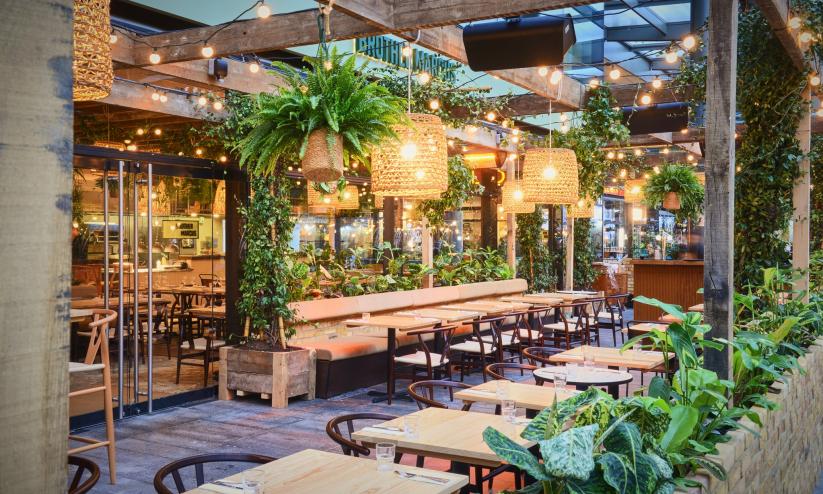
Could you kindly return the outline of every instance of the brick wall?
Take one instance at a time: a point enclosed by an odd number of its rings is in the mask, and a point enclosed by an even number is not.
[[[764,426],[760,429],[747,418],[741,422],[750,429],[759,431],[759,436],[742,429],[731,432],[732,439],[728,443],[718,444],[719,454],[716,458],[726,469],[728,476],[727,481],[720,481],[703,472],[698,472],[693,478],[704,484],[703,493],[722,494],[762,493],[809,494],[813,492],[823,464],[823,336],[809,350],[809,354],[798,360],[806,373],[790,375],[787,383],[774,383],[774,392],[768,394],[768,398],[779,405],[778,409],[771,412],[756,408]],[[698,493],[700,488],[688,491]]]

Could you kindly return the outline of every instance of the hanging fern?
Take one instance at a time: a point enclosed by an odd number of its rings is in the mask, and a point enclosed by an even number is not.
[[[658,174],[652,175],[643,187],[644,203],[653,209],[660,209],[664,201],[666,195],[673,192],[677,194],[681,203],[680,209],[673,211],[678,222],[683,222],[687,220],[697,221],[703,211],[704,190],[692,167],[688,165],[675,163],[663,166]]]

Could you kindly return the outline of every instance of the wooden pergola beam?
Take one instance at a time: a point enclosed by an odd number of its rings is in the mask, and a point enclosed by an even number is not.
[[[794,35],[792,30],[788,29],[788,21],[791,13],[789,0],[754,0],[758,6],[791,60],[796,67],[801,70],[805,70],[806,66],[806,60],[803,49]]]
[[[191,97],[173,92],[166,93],[167,102],[154,101],[151,97],[154,89],[137,84],[115,79],[113,84],[111,94],[98,102],[170,115],[200,120],[219,119],[225,118],[227,114],[225,109],[217,111],[212,108],[207,110],[197,106]]]

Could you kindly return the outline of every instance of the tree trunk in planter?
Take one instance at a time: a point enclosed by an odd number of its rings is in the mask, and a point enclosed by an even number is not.
[[[330,182],[338,180],[343,174],[343,146],[342,137],[328,129],[319,129],[312,132],[309,136],[307,148],[301,163],[304,176],[309,180],[317,182]],[[333,145],[329,147],[328,134],[334,135]]]
[[[230,347],[221,347],[220,351],[219,400],[232,400],[236,394],[258,393],[265,399],[271,398],[273,408],[287,408],[289,398],[304,395],[306,399],[311,400],[315,398],[315,370],[316,352],[312,349],[304,349],[292,348],[291,350],[278,352],[251,350],[246,348]]]
[[[679,210],[681,207],[681,202],[679,196],[676,192],[668,192],[665,196],[662,205],[664,209],[671,210]]]

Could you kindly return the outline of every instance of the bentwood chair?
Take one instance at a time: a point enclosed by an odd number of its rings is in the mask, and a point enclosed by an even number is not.
[[[589,340],[588,330],[589,331],[587,311],[589,306],[589,302],[576,302],[578,303],[565,304],[556,306],[560,317],[559,321],[547,324],[542,327],[549,332],[553,341],[555,346],[560,347],[564,344],[566,350],[571,349],[573,344],[576,346],[580,345]]]
[[[206,483],[204,471],[204,465],[217,463],[226,464],[244,463],[257,464],[265,464],[276,460],[276,458],[257,454],[237,453],[210,454],[198,455],[176,460],[160,468],[154,478],[154,487],[157,494],[175,494],[172,490],[167,487],[164,482],[167,477],[171,475],[177,493],[182,493]],[[194,466],[194,487],[186,487],[182,473],[183,468]],[[225,472],[221,472],[213,481],[226,476]]]
[[[622,330],[625,328],[624,312],[626,304],[628,300],[629,294],[618,294],[606,297],[606,302],[602,311],[597,314],[597,319],[602,322],[607,327],[611,327],[613,334],[613,340],[616,347],[617,343],[616,335],[619,333],[623,342],[625,342],[625,336]]]
[[[506,371],[517,371],[522,375],[524,371],[532,372],[538,368],[537,366],[530,364],[504,362],[502,363],[494,363],[487,365],[484,371],[488,376],[494,380],[502,380],[515,381],[509,377],[506,377]],[[543,385],[544,380],[535,375],[534,378],[537,385]]]
[[[68,494],[84,494],[90,491],[96,484],[100,477],[100,469],[98,465],[92,461],[83,457],[70,455],[68,458],[68,465],[76,467],[67,490]],[[86,471],[89,471],[89,476],[81,482]]]
[[[451,378],[451,368],[449,356],[451,342],[456,326],[442,326],[438,327],[408,331],[404,334],[411,336],[416,336],[418,340],[418,348],[414,353],[394,356],[389,378],[392,384],[392,389],[395,389],[395,382],[398,377],[409,378],[413,382],[417,381],[422,371],[424,379],[430,380],[434,378],[435,373],[446,375],[447,380]],[[441,348],[439,354],[428,347],[430,342],[433,348]],[[406,374],[398,374],[398,367],[407,370]]]
[[[471,321],[474,338],[451,346],[452,351],[460,352],[460,360],[458,364],[460,368],[460,382],[464,380],[465,373],[474,369],[482,371],[487,363],[502,361],[501,335],[500,330],[504,321],[505,317],[485,317]],[[491,340],[484,338],[483,325],[488,325],[488,330]],[[483,380],[486,381],[486,376],[483,372]]]
[[[215,359],[215,353],[218,349],[226,344],[224,340],[218,338],[212,327],[204,331],[201,326],[196,329],[191,315],[187,315],[183,320],[180,329],[177,348],[176,377],[175,383],[179,384],[182,365],[203,366],[203,387],[207,386],[211,364]],[[196,361],[202,359],[202,364]]]
[[[530,364],[535,366],[544,367],[547,365],[557,365],[550,361],[550,357],[559,353],[563,352],[564,349],[547,347],[531,347],[523,349],[522,354]]]
[[[520,352],[522,348],[532,346],[537,342],[543,343],[542,332],[531,329],[529,323],[530,310],[513,312],[506,315],[510,317],[514,317],[514,324],[512,329],[504,331],[501,328],[500,335],[500,341],[501,355],[505,352],[509,352],[510,357],[501,356],[501,361],[514,361],[523,362],[522,356]],[[487,335],[482,338],[486,343],[493,344],[495,341],[493,335]]]
[[[447,409],[451,407],[447,404],[435,399],[435,391],[440,388],[448,390],[450,401],[453,401],[453,396],[454,390],[467,389],[473,386],[459,382],[447,380],[426,380],[412,383],[408,388],[409,395],[414,399],[419,409],[433,407]],[[471,408],[471,403],[465,403],[460,410],[467,411]]]
[[[377,413],[353,413],[332,418],[326,425],[326,433],[334,442],[340,445],[345,455],[357,457],[361,456],[370,456],[371,450],[363,444],[359,444],[350,437],[355,430],[355,422],[359,422],[358,428],[363,428],[362,422],[383,422],[393,420],[399,417],[393,415]],[[424,462],[424,457],[418,456],[416,462],[418,467],[422,467]],[[399,462],[402,456],[402,452],[395,455],[395,463]],[[345,425],[345,433],[341,431],[341,425]]]
[[[102,394],[102,406],[105,418],[106,440],[100,440],[73,435],[69,435],[69,441],[81,442],[86,444],[68,450],[68,455],[75,455],[95,448],[106,447],[108,454],[110,481],[112,485],[116,483],[116,466],[115,435],[112,406],[113,402],[111,382],[111,369],[109,357],[109,332],[112,322],[117,318],[117,314],[114,310],[100,309],[93,309],[92,314],[93,319],[89,326],[89,342],[84,362],[69,362],[69,375],[93,372],[100,372],[102,379],[102,384],[96,386],[74,390],[68,393],[69,399],[90,394]]]

